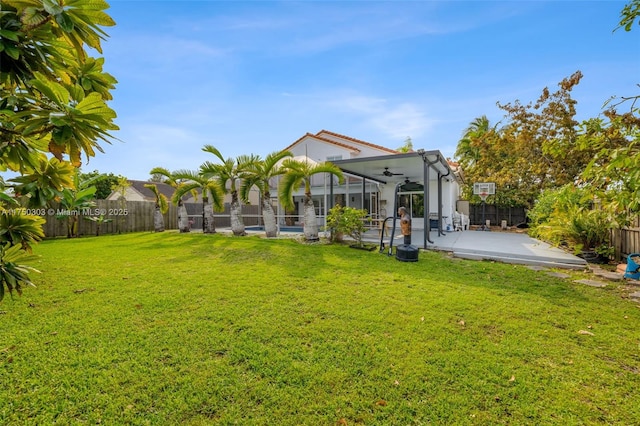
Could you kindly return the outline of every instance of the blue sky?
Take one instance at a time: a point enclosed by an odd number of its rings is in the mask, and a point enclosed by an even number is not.
[[[302,2],[238,1],[112,1],[108,11],[118,25],[106,29],[110,36],[103,46],[106,70],[119,79],[111,106],[116,110],[121,130],[113,133],[118,139],[82,169],[120,174],[132,179],[147,179],[151,168],[196,169],[204,161],[215,157],[200,150],[205,143],[215,145],[226,157],[252,153],[262,155],[284,148],[306,133],[325,129],[392,148],[399,148],[409,135],[415,148],[438,149],[450,158],[464,129],[476,116],[486,115],[495,123],[504,117],[495,102],[534,101],[546,85],[553,91],[559,81],[580,69],[585,77],[573,93],[580,119],[596,116],[609,96],[638,94],[640,79],[640,28],[614,31],[625,2],[609,1],[408,1],[306,1]]]

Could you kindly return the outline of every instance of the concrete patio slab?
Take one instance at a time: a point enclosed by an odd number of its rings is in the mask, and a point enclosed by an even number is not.
[[[439,236],[437,231],[432,231],[429,236],[431,242],[427,241],[427,249],[451,252],[454,257],[477,260],[489,260],[551,268],[576,269],[585,269],[588,265],[585,260],[543,242],[530,237],[524,233],[475,231],[447,232]],[[423,247],[424,235],[423,230],[413,230],[412,235],[412,244],[418,247]],[[401,237],[398,230],[395,235],[394,246],[399,244]],[[383,240],[386,247],[388,248],[390,237],[385,236]],[[375,240],[375,235],[368,235],[368,241]]]

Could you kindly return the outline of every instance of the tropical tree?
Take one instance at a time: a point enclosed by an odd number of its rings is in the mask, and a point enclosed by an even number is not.
[[[285,159],[282,164],[287,170],[280,181],[279,188],[279,198],[281,203],[287,208],[294,208],[293,194],[302,187],[304,187],[304,198],[303,202],[304,210],[304,221],[303,230],[306,241],[317,241],[319,238],[317,219],[311,193],[311,181],[313,176],[322,173],[327,173],[338,177],[341,183],[344,179],[343,174],[340,168],[329,162],[320,163],[316,163],[312,161],[302,161],[291,159]]]
[[[14,184],[4,186],[1,198],[4,207],[11,196],[16,195],[30,207],[43,207],[53,198],[60,197],[63,189],[73,188],[71,166],[79,167],[83,156],[90,157],[102,150],[98,142],[108,142],[112,137],[109,132],[118,129],[113,121],[117,115],[106,103],[116,82],[115,78],[103,71],[104,59],[89,56],[85,46],[101,54],[101,42],[107,35],[100,27],[116,24],[104,11],[109,5],[102,0],[2,0],[0,18],[0,171],[10,170],[19,173],[20,177],[12,180]],[[7,242],[0,249],[0,298],[4,293],[4,289],[20,291],[20,283],[29,284],[28,273],[33,269],[19,263],[28,260],[27,256],[20,253],[22,246]],[[3,216],[20,215],[19,219],[41,228],[42,217],[23,215],[16,209],[3,211]],[[56,160],[48,160],[47,154],[52,155]],[[8,232],[6,228],[0,228],[0,233]],[[9,195],[4,189],[14,191]]]
[[[266,156],[264,160],[258,157],[251,163],[241,187],[241,199],[245,201],[248,200],[249,192],[252,187],[257,187],[260,193],[260,201],[266,237],[271,238],[277,236],[277,226],[275,214],[271,200],[271,195],[270,191],[272,180],[276,177],[286,173],[286,169],[280,165],[283,159],[294,156],[290,151],[272,152]]]
[[[484,115],[474,119],[465,130],[461,139],[459,140],[455,154],[456,157],[465,171],[474,167],[481,157],[480,152],[480,143],[487,138],[494,129],[490,124],[490,120]]]
[[[591,160],[581,175],[581,179],[597,198],[602,200],[604,208],[622,225],[626,225],[630,217],[640,213],[640,109],[636,109],[624,114],[619,114],[614,110],[609,110],[604,112],[605,118],[595,118],[583,122],[578,139],[581,148],[592,154]]]
[[[102,178],[100,175],[90,177],[87,179],[81,180],[81,174],[76,171],[73,178],[73,188],[67,188],[63,189],[60,199],[61,214],[56,217],[67,221],[67,238],[78,237],[78,219],[84,210],[88,209],[96,205],[94,200],[96,189],[94,183]]]
[[[171,186],[176,190],[181,186],[184,180],[176,176],[175,173],[170,172],[166,169],[161,167],[155,167],[149,173],[157,180],[160,176],[163,182]],[[181,233],[190,232],[188,213],[183,201],[182,197],[186,192],[179,197],[172,197],[172,202],[178,206],[178,228]]]
[[[156,184],[145,184],[144,186],[152,191],[155,197],[154,224],[154,228],[155,232],[162,232],[165,230],[163,214],[168,211],[168,201],[165,195],[161,193],[158,189]]]
[[[413,152],[413,145],[411,137],[408,136],[405,140],[402,146],[398,148],[397,149],[398,152],[405,153]]]
[[[201,174],[206,178],[211,178],[216,180],[219,186],[225,194],[231,194],[230,215],[231,228],[234,235],[238,236],[242,236],[246,235],[244,222],[242,217],[240,200],[239,195],[239,186],[244,178],[247,177],[249,167],[257,160],[255,156],[242,155],[235,158],[224,158],[218,149],[211,145],[205,145],[201,150],[213,154],[222,163],[212,163],[207,161],[201,165],[200,170]]]
[[[96,236],[100,235],[101,228],[103,224],[108,223],[113,221],[113,219],[106,218],[104,214],[100,214],[99,216],[89,216],[85,217],[85,220],[88,220],[96,224]]]
[[[114,175],[113,173],[102,173],[97,170],[89,172],[81,172],[80,177],[81,181],[87,180],[97,176],[100,176],[93,184],[96,188],[95,198],[100,200],[108,198],[112,194],[114,185],[118,185],[118,181],[121,176]]]
[[[178,170],[172,174],[177,178],[183,180],[183,183],[178,187],[174,193],[173,198],[174,203],[186,194],[195,192],[197,197],[197,191],[201,191],[203,208],[203,233],[216,233],[214,213],[214,209],[217,211],[223,211],[224,192],[213,178],[207,178],[201,173],[188,170]]]
[[[581,80],[582,74],[578,71],[569,77],[562,80],[557,91],[552,93],[546,87],[534,103],[523,104],[518,101],[498,105],[505,113],[505,124],[499,129],[492,128],[484,118],[476,119],[471,124],[458,144],[457,154],[461,163],[466,166],[465,173],[466,180],[471,184],[475,182],[495,182],[498,188],[494,200],[500,204],[532,206],[534,201],[544,189],[558,187],[568,183],[575,182],[592,157],[592,152],[579,149],[577,140],[576,101],[571,98],[571,91]]]
[[[36,209],[47,206],[51,200],[59,199],[62,195],[65,188],[74,188],[74,180],[75,168],[68,162],[59,160],[55,158],[46,159],[48,158],[42,154],[35,162],[29,173],[8,180],[9,184],[7,186],[11,188],[15,196],[19,197],[22,204],[29,208]]]
[[[120,207],[123,211],[126,210],[127,206],[126,194],[128,189],[131,185],[131,182],[126,178],[122,176],[118,176],[117,180],[111,187],[112,192],[115,192],[119,194],[118,200],[120,205]],[[116,224],[118,233],[121,233],[125,225],[126,221],[125,215],[118,215]]]

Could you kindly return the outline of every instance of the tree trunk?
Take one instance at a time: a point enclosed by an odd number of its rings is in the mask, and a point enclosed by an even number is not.
[[[274,210],[269,198],[263,197],[262,202],[262,214],[264,223],[265,233],[267,238],[272,238],[277,237],[277,232],[278,230]]]
[[[162,232],[165,230],[164,223],[164,218],[159,205],[156,205],[154,212],[154,228],[155,232]]]
[[[187,211],[186,207],[181,199],[178,203],[178,227],[180,232],[183,233],[190,232],[189,220]]]
[[[241,210],[241,206],[238,200],[238,195],[236,191],[232,195],[232,201],[230,207],[230,216],[231,228],[234,235],[238,236],[242,236],[246,235],[245,228],[242,217]]]
[[[76,211],[70,211],[70,213],[68,217],[67,231],[67,238],[72,238],[77,237],[77,230],[78,226],[77,225],[78,220],[77,216],[75,216]]]
[[[214,217],[213,207],[208,201],[208,199],[203,199],[203,233],[216,233]]]
[[[317,221],[313,201],[311,197],[305,194],[304,207],[304,225],[303,229],[305,238],[308,241],[319,241]]]

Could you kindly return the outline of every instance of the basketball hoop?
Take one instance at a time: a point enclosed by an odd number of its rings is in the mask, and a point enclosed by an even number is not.
[[[473,184],[473,194],[477,195],[481,198],[482,202],[482,207],[483,225],[478,230],[488,231],[491,229],[487,224],[485,210],[486,200],[489,195],[495,195],[496,187],[495,182],[478,182]]]

